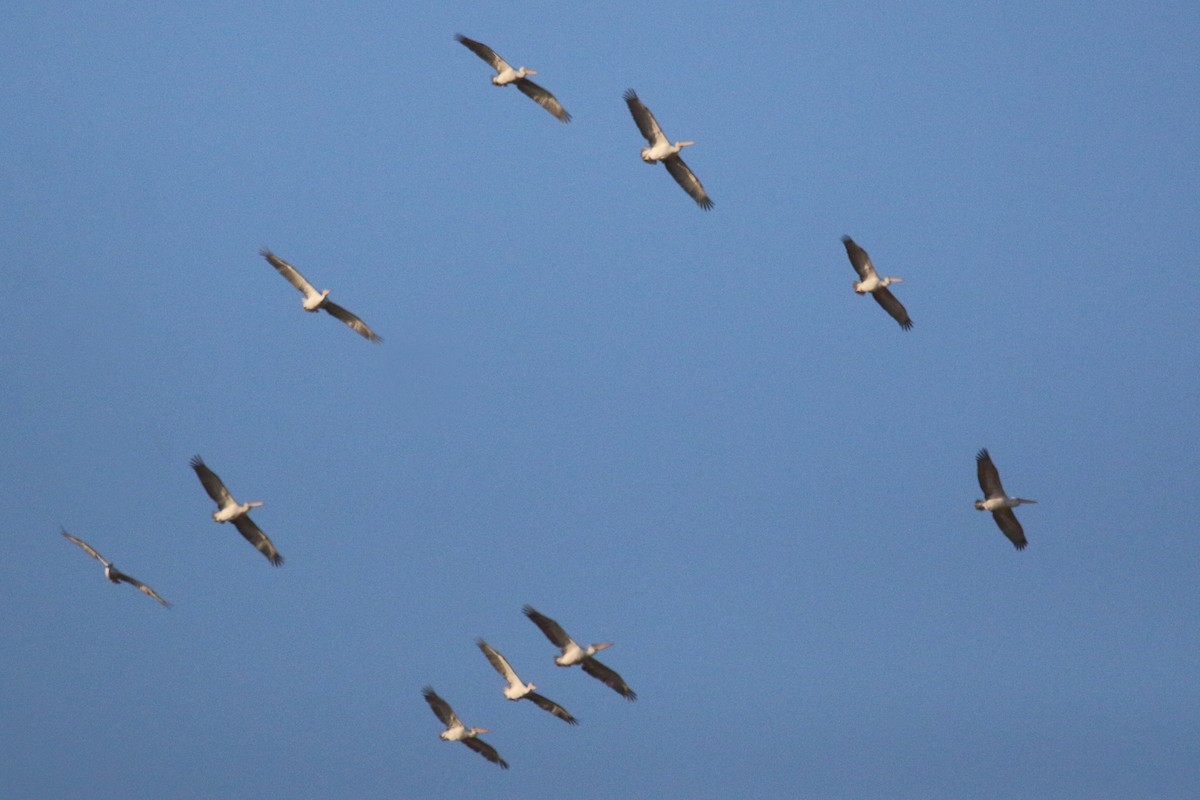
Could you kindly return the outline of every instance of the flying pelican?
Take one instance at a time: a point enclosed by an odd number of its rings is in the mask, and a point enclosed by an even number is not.
[[[562,653],[553,660],[559,666],[568,667],[579,663],[584,672],[601,681],[628,700],[632,701],[637,699],[637,695],[617,673],[594,658],[594,654],[600,650],[611,647],[612,643],[594,643],[585,648],[577,644],[556,621],[538,612],[530,605],[525,605],[522,612],[536,624],[550,641],[561,649]]]
[[[539,74],[536,71],[522,67],[515,69],[485,44],[458,34],[454,38],[469,49],[496,70],[497,74],[490,79],[495,86],[503,86],[514,83],[521,92],[532,99],[562,122],[567,123],[571,121],[571,117],[554,95],[539,85],[529,80],[526,76]]]
[[[170,607],[171,604],[160,596],[150,587],[138,580],[117,570],[113,564],[105,559],[87,543],[63,530],[62,535],[80,547],[104,566],[105,570],[105,577],[114,584],[124,582],[133,586],[165,607]]]
[[[650,146],[641,149],[641,159],[650,165],[661,160],[675,180],[695,201],[703,210],[710,210],[713,206],[713,202],[709,197],[699,180],[678,154],[683,147],[694,145],[695,141],[681,141],[670,143],[650,110],[642,103],[633,89],[628,89],[624,95],[625,100],[641,134],[646,138]]]
[[[263,506],[262,501],[254,501],[241,504],[237,503],[218,476],[204,464],[200,456],[196,454],[190,463],[206,492],[218,506],[218,510],[212,513],[213,520],[218,523],[232,522],[243,537],[253,545],[275,566],[281,566],[284,560],[266,534],[252,521],[247,512],[251,508]]]
[[[478,734],[490,732],[485,728],[475,727],[467,728],[460,720],[449,704],[438,695],[431,686],[427,686],[422,690],[426,701],[436,716],[447,728],[438,735],[442,739],[448,741],[459,741],[468,747],[504,769],[508,769],[509,765],[492,746],[478,738]]]
[[[279,258],[268,249],[262,249],[261,254],[285,279],[305,295],[302,305],[305,311],[314,313],[321,309],[340,320],[369,341],[379,343],[383,340],[357,316],[340,306],[328,300],[329,290],[318,291],[289,263]]]
[[[909,330],[913,325],[904,306],[893,296],[888,288],[889,284],[903,282],[903,279],[896,277],[879,278],[867,253],[848,236],[842,236],[849,260],[862,280],[853,284],[854,290],[857,294],[871,293],[874,298],[900,325],[905,330]]]
[[[505,658],[480,637],[476,642],[492,666],[508,683],[503,692],[505,697],[512,702],[521,699],[528,699],[543,709],[572,725],[578,725],[578,721],[561,706],[536,692],[536,685],[532,683],[526,684],[522,682]]]
[[[1038,501],[1009,496],[1005,493],[997,470],[986,448],[980,450],[976,456],[978,481],[985,496],[985,500],[975,500],[974,507],[978,510],[991,511],[994,519],[999,528],[1018,550],[1024,549],[1028,544],[1022,528],[1012,509],[1023,504],[1034,504]]]

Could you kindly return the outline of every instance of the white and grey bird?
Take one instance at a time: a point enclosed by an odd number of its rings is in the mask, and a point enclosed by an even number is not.
[[[1037,501],[1007,495],[1004,490],[997,470],[986,448],[977,452],[977,475],[980,486],[985,495],[985,499],[973,502],[975,509],[991,512],[998,527],[1019,551],[1024,549],[1028,544],[1022,528],[1012,509],[1022,504],[1036,504]]]
[[[696,176],[679,155],[681,149],[695,144],[695,141],[677,141],[672,144],[667,138],[653,114],[641,101],[633,89],[629,89],[623,96],[639,130],[646,139],[649,146],[641,149],[641,158],[646,163],[651,164],[661,161],[675,180],[695,201],[703,210],[710,210],[713,206],[713,202]]]
[[[219,510],[212,513],[212,519],[218,523],[232,522],[241,535],[254,546],[275,566],[281,566],[284,560],[268,537],[251,519],[248,514],[249,509],[262,506],[261,500],[238,504],[221,480],[203,461],[197,454],[190,463],[206,492],[217,505]]]
[[[578,725],[578,721],[560,705],[537,693],[535,684],[522,682],[505,657],[493,648],[480,637],[476,643],[494,669],[506,680],[507,684],[503,691],[505,697],[511,701],[526,699],[531,701],[544,710],[572,725]]]
[[[523,612],[543,633],[552,643],[561,649],[561,654],[553,659],[558,666],[565,667],[580,665],[584,672],[600,681],[628,700],[637,700],[637,696],[620,675],[593,657],[595,653],[612,646],[611,642],[589,644],[586,648],[576,643],[556,621],[540,613],[530,605],[524,605]]]
[[[848,236],[843,236],[842,240],[853,267],[860,277],[860,281],[853,284],[854,291],[859,294],[870,293],[881,307],[900,324],[903,330],[910,330],[913,324],[904,306],[894,296],[887,287],[891,284],[903,282],[903,278],[893,277],[879,277],[867,253]]]
[[[478,727],[465,727],[449,704],[438,695],[430,685],[423,688],[423,696],[435,715],[446,727],[438,736],[445,741],[458,741],[504,769],[508,769],[509,765],[492,746],[477,737],[481,733],[488,733],[489,729]]]
[[[290,283],[304,295],[302,305],[305,311],[315,313],[322,309],[371,342],[379,343],[383,340],[357,316],[341,306],[328,300],[330,290],[326,289],[319,292],[289,263],[281,259],[268,249],[263,249],[260,254]]]
[[[492,67],[498,73],[490,79],[495,86],[502,86],[513,84],[524,94],[536,102],[563,123],[571,122],[571,116],[552,93],[525,77],[538,74],[537,71],[524,67],[514,68],[485,44],[458,34],[455,39],[473,52]]]
[[[157,594],[153,589],[144,583],[118,570],[112,563],[108,561],[86,542],[62,529],[62,535],[77,545],[103,565],[105,570],[105,577],[114,584],[124,582],[133,586],[165,607],[170,607],[170,603]]]

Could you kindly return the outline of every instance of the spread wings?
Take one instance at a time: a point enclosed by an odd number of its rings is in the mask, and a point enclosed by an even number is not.
[[[703,210],[711,210],[714,204],[699,180],[678,154],[672,154],[662,161],[666,168],[677,182],[696,202]]]
[[[243,514],[232,521],[239,533],[267,558],[274,567],[282,566],[284,560],[268,537],[252,520],[248,514]]]
[[[637,699],[637,695],[620,676],[613,670],[592,657],[582,660],[581,666],[584,672],[599,680],[628,700],[633,701]]]
[[[536,624],[543,633],[552,643],[561,648],[571,644],[572,640],[558,623],[552,619],[536,611],[532,606],[527,604],[522,609],[524,614]]]

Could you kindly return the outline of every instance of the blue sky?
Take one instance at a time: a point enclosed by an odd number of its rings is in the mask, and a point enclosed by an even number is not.
[[[0,267],[6,298],[0,487],[8,569],[0,590],[0,782],[20,797],[95,798],[547,796],[614,797],[1192,797],[1200,790],[1200,594],[1189,488],[1197,484],[1196,219],[1200,219],[1198,19],[1185,3],[1011,3],[957,10],[938,4],[810,3],[524,3],[518,8],[447,2],[416,10],[391,4],[18,4],[1,27]],[[717,204],[702,213],[661,168],[640,163],[641,140],[620,95],[633,87],[673,139],[696,140],[685,156]],[[628,704],[585,674],[553,666],[554,649],[519,611],[529,602],[584,640],[617,642],[604,658],[640,695]],[[253,515],[288,560],[278,571],[223,525],[187,464],[199,452],[240,499],[266,501]],[[978,448],[989,447],[1009,492],[1041,501],[1018,512],[1031,545],[1018,554],[973,502]],[[377,348],[325,315],[305,315],[295,292],[257,254],[268,245],[385,337]],[[491,87],[488,66],[452,40],[458,32],[487,43],[556,94],[575,119],[563,126],[512,88]],[[578,729],[501,696],[501,683],[472,643],[481,635],[582,722]],[[915,320],[907,334],[852,286],[843,233],[867,249]],[[503,773],[461,746],[443,743],[419,689],[431,683],[513,766]],[[63,526],[174,602],[172,610],[103,580],[99,567],[58,535]]]

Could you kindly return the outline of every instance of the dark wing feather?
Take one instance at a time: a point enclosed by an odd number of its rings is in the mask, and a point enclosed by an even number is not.
[[[489,47],[482,43],[468,38],[460,34],[456,34],[455,39],[465,46],[490,65],[499,73],[503,69],[509,65]]]
[[[543,633],[552,643],[561,648],[567,646],[572,640],[556,621],[538,612],[530,605],[525,605],[522,612],[536,624]]]
[[[562,122],[568,124],[571,120],[571,116],[552,93],[527,78],[522,78],[515,81],[517,88],[528,97],[532,99]]]
[[[460,740],[469,748],[485,757],[488,760],[499,765],[502,769],[509,769],[508,763],[500,757],[497,751],[493,747],[477,737],[471,737]]]
[[[994,465],[986,448],[977,452],[977,475],[980,486],[986,498],[1002,497],[1006,496],[1001,483],[997,468]]]
[[[843,236],[842,240],[853,267],[863,281],[876,274],[875,270],[866,251],[859,246],[848,236]]]
[[[1022,550],[1028,545],[1024,534],[1023,529],[1011,508],[997,510],[993,512],[993,518],[1000,529],[1013,544],[1017,550]]]
[[[912,329],[913,324],[904,306],[894,296],[887,287],[881,287],[871,293],[876,301],[891,317],[897,321],[904,330]]]
[[[665,135],[651,111],[642,103],[633,89],[628,89],[623,96],[634,120],[639,130],[648,143],[653,144],[657,141],[665,139]]]
[[[571,725],[579,725],[578,720],[566,711],[562,706],[535,692],[530,692],[523,697],[533,702],[541,708],[566,722]]]
[[[243,514],[232,521],[237,530],[276,567],[281,566],[284,560],[268,537],[252,520],[248,514]]]
[[[637,699],[637,695],[616,672],[597,660],[589,657],[584,659],[581,665],[584,672],[601,681],[628,700],[632,701]]]
[[[220,508],[235,502],[221,480],[214,472],[205,465],[200,456],[196,455],[192,458],[190,465],[194,470],[206,492]]]
[[[62,535],[75,543],[90,555],[106,567],[110,566],[110,562],[103,558],[97,551],[84,541],[70,534],[63,529]]]
[[[449,704],[438,695],[431,686],[425,686],[422,691],[424,698],[437,718],[448,728],[458,726],[462,724]]]
[[[260,253],[290,284],[306,295],[316,293],[315,289],[294,266],[276,256],[271,250],[263,248]]]
[[[170,607],[171,604],[156,593],[151,587],[140,581],[113,568],[109,569],[111,577],[114,581],[129,583],[143,593],[152,598],[165,607]]]
[[[381,338],[358,317],[344,308],[327,300],[321,307],[331,315],[345,323],[352,329],[368,340],[377,343],[383,342]]]
[[[498,673],[507,680],[510,673],[515,674],[507,660],[484,640],[480,638],[476,640],[477,645],[484,654],[497,673]]]
[[[702,209],[709,210],[713,207],[713,202],[709,197],[699,180],[678,154],[673,154],[664,159],[663,163],[679,185],[689,194]]]

